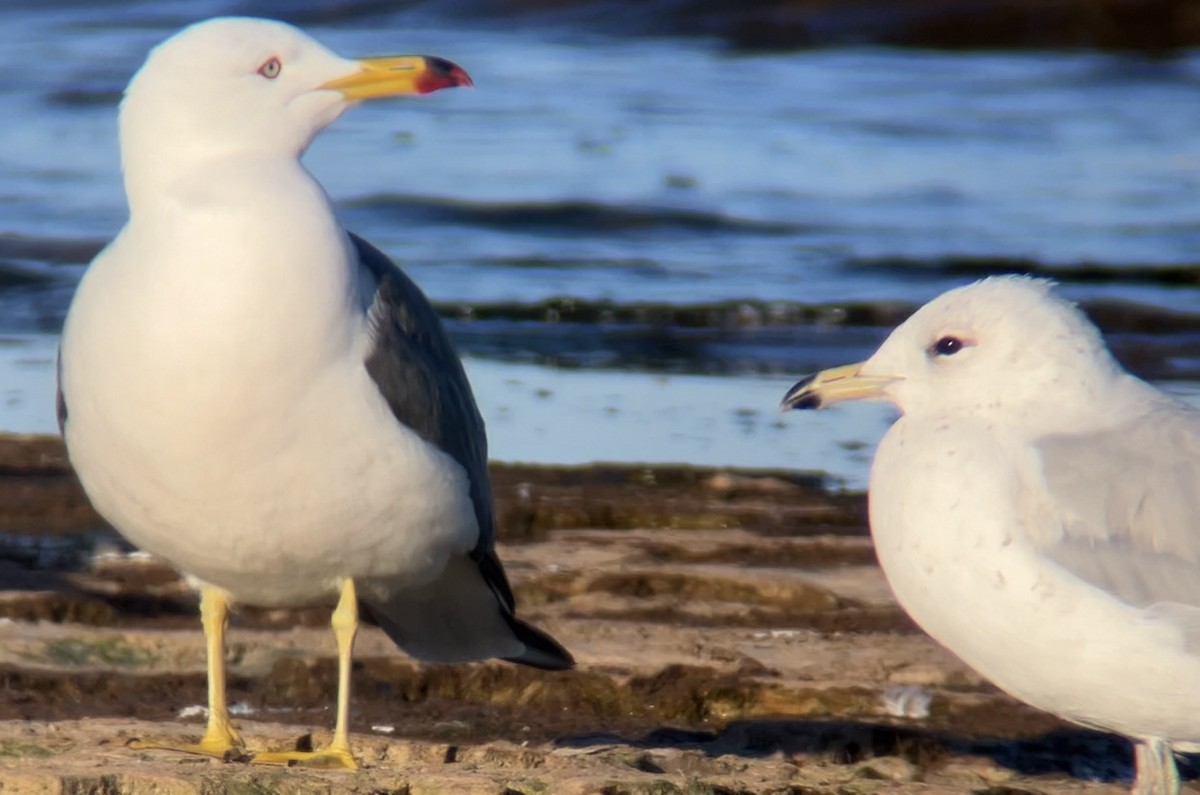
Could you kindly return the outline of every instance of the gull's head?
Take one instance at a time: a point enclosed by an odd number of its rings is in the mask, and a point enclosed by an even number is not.
[[[797,383],[784,397],[783,408],[817,408],[846,400],[871,399],[891,401],[908,416],[965,412],[980,414],[1003,412],[1007,416],[1032,416],[1043,412],[1046,405],[1099,406],[1122,371],[1108,352],[1096,327],[1071,303],[1053,295],[1051,282],[1023,277],[995,277],[947,292],[928,303],[897,328],[868,361],[817,373]]]
[[[202,163],[207,157],[243,153],[264,153],[298,157],[319,131],[334,121],[349,105],[371,98],[424,93],[472,83],[464,70],[443,59],[424,56],[405,56],[352,60],[340,57],[295,27],[276,21],[246,18],[217,18],[189,26],[157,46],[131,81],[121,107],[122,156],[125,168],[161,169],[171,163]]]

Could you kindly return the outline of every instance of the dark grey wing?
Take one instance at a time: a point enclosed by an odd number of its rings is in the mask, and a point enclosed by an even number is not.
[[[479,528],[479,539],[471,554],[483,578],[500,601],[513,632],[531,649],[531,656],[514,661],[550,668],[569,667],[571,656],[549,637],[514,617],[515,600],[504,570],[494,551],[495,527],[488,469],[485,428],[463,367],[437,314],[421,290],[387,256],[356,235],[349,234],[362,265],[370,272],[377,287],[369,311],[374,343],[366,361],[367,370],[388,403],[394,416],[424,439],[447,453],[465,469],[470,481],[470,492]]]
[[[1200,412],[1166,400],[1136,421],[1092,434],[1049,436],[1038,443],[1045,483],[1057,521],[1046,523],[1031,539],[1053,560],[1082,579],[1133,606],[1178,624],[1190,633],[1200,626]]]
[[[65,426],[68,416],[68,411],[62,389],[62,352],[60,347],[58,350],[56,364],[56,415],[58,427],[60,431],[60,436],[65,434]]]
[[[361,263],[371,272],[377,288],[369,311],[374,343],[366,362],[367,369],[397,419],[457,461],[467,471],[474,510],[479,527],[479,539],[472,556],[478,560],[489,555],[494,545],[495,531],[487,456],[485,428],[462,365],[437,315],[422,291],[389,258],[361,238],[350,234]],[[493,585],[510,610],[514,597],[501,568]]]

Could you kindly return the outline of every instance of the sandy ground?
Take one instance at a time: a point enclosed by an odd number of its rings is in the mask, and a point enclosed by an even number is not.
[[[362,768],[356,772],[272,768],[128,747],[132,737],[179,743],[199,738],[205,694],[203,646],[192,595],[167,566],[128,552],[88,509],[54,439],[0,437],[0,717],[0,793],[528,793],[789,793],[1046,793],[1127,791],[1131,772],[1128,742],[1062,724],[1003,695],[918,631],[892,601],[863,526],[862,496],[827,494],[816,480],[778,473],[733,473],[663,467],[494,468],[502,550],[523,614],[550,631],[574,653],[580,665],[569,673],[544,673],[496,662],[459,666],[420,666],[405,657],[374,627],[363,630],[356,649],[352,727]],[[251,749],[285,749],[326,741],[332,722],[335,669],[327,609],[240,611],[229,639],[230,699]]]

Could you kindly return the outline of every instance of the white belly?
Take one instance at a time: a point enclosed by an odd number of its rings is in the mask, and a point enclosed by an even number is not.
[[[1200,658],[1187,649],[1178,630],[1145,619],[1143,613],[1077,578],[1039,553],[1021,530],[1020,521],[1053,521],[1055,517],[1031,515],[1020,477],[994,465],[1012,461],[1012,454],[967,428],[928,423],[918,435],[913,422],[901,419],[881,445],[871,477],[871,526],[881,564],[898,601],[925,631],[1003,689],[1037,707],[1073,721],[1130,735],[1193,741],[1200,737]]]
[[[69,414],[65,435],[71,459],[95,508],[132,542],[203,581],[230,591],[237,600],[260,605],[297,604],[334,598],[340,578],[354,577],[363,594],[385,599],[389,592],[435,580],[450,555],[472,549],[479,534],[464,468],[397,422],[365,370],[366,326],[349,265],[339,260],[341,248],[314,252],[309,240],[279,254],[278,265],[216,257],[197,247],[173,247],[170,252],[194,250],[193,259],[157,268],[121,264],[155,259],[129,256],[121,239],[92,265],[71,308],[63,339],[63,385]]]
[[[120,397],[102,409],[72,411],[67,434],[72,460],[95,507],[137,546],[162,557],[194,577],[230,591],[237,600],[260,605],[283,605],[325,600],[336,596],[339,578],[355,577],[363,592],[385,593],[431,581],[440,573],[449,555],[471,549],[478,535],[464,471],[456,462],[424,441],[361,398],[363,389],[373,387],[363,368],[355,399],[352,374],[330,375],[331,382],[286,404],[263,408],[261,417],[248,416],[227,430],[154,439],[126,439],[112,420],[124,408]],[[185,408],[166,412],[184,427],[193,420]],[[255,433],[256,421],[274,425],[276,433]]]

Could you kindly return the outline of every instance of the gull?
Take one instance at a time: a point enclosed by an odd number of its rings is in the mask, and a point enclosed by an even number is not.
[[[361,609],[413,658],[448,663],[497,657],[545,669],[569,668],[573,659],[554,639],[514,616],[514,597],[494,549],[495,532],[484,426],[463,368],[435,312],[418,287],[380,251],[338,225],[328,197],[299,159],[315,135],[358,101],[472,85],[465,71],[444,59],[422,56],[345,60],[290,25],[262,19],[218,18],[187,27],[154,49],[127,87],[120,111],[121,152],[129,222],[84,273],[65,323],[59,358],[58,417],[71,460],[94,507],[132,543],[175,564],[200,591],[209,687],[208,723],[201,742],[178,750],[263,763],[356,767],[348,736],[351,653]],[[230,722],[225,693],[224,636],[232,602],[265,607],[330,604],[339,662],[336,726],[329,747],[309,752],[245,754],[245,744]]]
[[[1012,696],[1076,724],[1122,734],[1135,741],[1137,795],[1174,795],[1181,785],[1172,750],[1195,751],[1200,740],[1200,413],[1126,372],[1115,362],[1094,325],[1073,305],[1055,295],[1049,282],[1021,277],[992,278],[945,293],[917,311],[865,362],[820,372],[797,383],[783,399],[783,408],[812,409],[846,400],[873,399],[891,401],[902,412],[877,449],[869,482],[869,520],[880,563],[899,603],[927,633]]]

